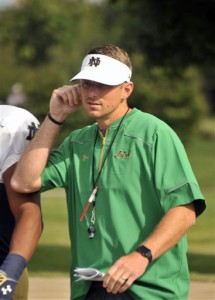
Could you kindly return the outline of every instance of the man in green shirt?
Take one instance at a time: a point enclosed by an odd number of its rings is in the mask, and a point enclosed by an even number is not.
[[[111,299],[120,300],[124,299],[147,300],[175,299],[186,300],[189,292],[189,274],[186,255],[187,249],[186,232],[195,223],[196,217],[205,210],[205,202],[193,173],[183,146],[176,134],[169,126],[157,118],[134,108],[129,108],[127,101],[133,90],[131,75],[132,66],[128,55],[125,51],[114,45],[104,45],[90,50],[82,63],[81,71],[70,80],[81,80],[76,84],[62,87],[54,90],[50,102],[50,110],[38,133],[21,159],[11,183],[14,189],[24,192],[33,192],[41,188],[45,191],[58,187],[64,188],[67,196],[72,261],[71,266],[71,299],[80,300]],[[80,107],[84,109],[87,115],[95,119],[96,123],[73,132],[68,136],[58,149],[51,150],[54,141],[65,119]],[[73,274],[76,267],[90,267],[98,269],[105,274],[103,282],[85,281],[75,281]],[[31,163],[37,160],[37,164]]]

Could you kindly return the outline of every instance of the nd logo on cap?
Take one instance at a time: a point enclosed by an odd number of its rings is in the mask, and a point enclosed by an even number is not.
[[[100,63],[100,58],[91,57],[89,61],[89,66],[93,66],[97,67]]]

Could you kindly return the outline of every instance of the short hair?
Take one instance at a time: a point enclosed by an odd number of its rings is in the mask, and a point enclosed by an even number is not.
[[[113,58],[123,63],[129,67],[132,71],[132,66],[131,61],[127,52],[117,46],[111,44],[108,44],[100,46],[90,49],[87,54],[99,54],[108,56]]]

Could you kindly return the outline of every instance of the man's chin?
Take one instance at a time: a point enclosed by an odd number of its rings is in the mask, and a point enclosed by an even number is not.
[[[101,113],[99,111],[93,110],[88,110],[86,111],[85,111],[88,116],[93,118],[97,118],[101,117]]]

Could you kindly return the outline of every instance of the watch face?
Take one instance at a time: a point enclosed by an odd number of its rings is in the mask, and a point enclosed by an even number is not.
[[[146,247],[142,245],[142,246],[139,247],[135,250],[145,257],[147,257],[149,260],[150,263],[152,261],[152,257],[151,250]]]

